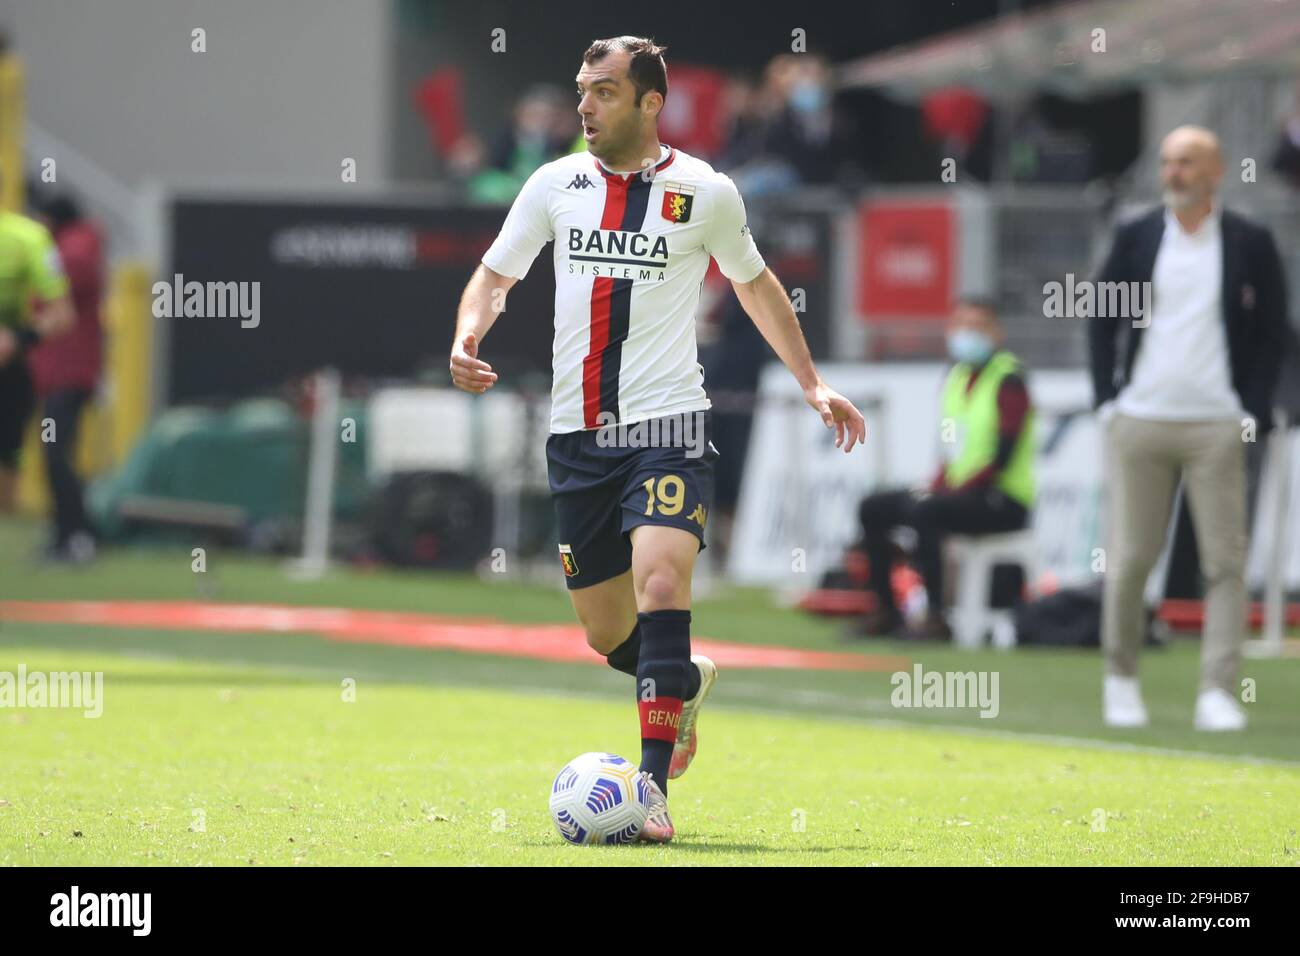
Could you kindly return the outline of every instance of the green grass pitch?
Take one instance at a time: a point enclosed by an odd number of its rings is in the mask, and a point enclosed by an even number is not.
[[[67,709],[0,709],[0,865],[284,865],[371,864],[680,865],[1297,864],[1300,855],[1300,661],[1246,661],[1243,673],[1258,682],[1249,731],[1229,738],[1190,730],[1197,660],[1193,641],[1144,658],[1144,682],[1154,726],[1144,731],[1108,732],[1098,723],[1099,665],[1094,652],[972,653],[889,644],[842,644],[835,626],[774,607],[761,595],[742,591],[699,603],[695,629],[716,639],[911,656],[929,669],[996,670],[1001,674],[1000,715],[984,721],[973,711],[895,710],[888,674],[725,669],[701,720],[701,755],[669,792],[679,839],[669,846],[569,847],[556,834],[545,811],[549,782],[564,761],[585,750],[608,749],[635,759],[638,746],[630,680],[603,667],[327,641],[311,635],[174,632],[0,622],[0,670],[104,671],[104,715],[94,720]],[[274,564],[223,554],[209,555],[209,578],[196,583],[187,549],[111,554],[93,569],[40,569],[27,563],[31,527],[0,528],[0,600],[195,598],[354,606],[483,615],[518,621],[568,621],[565,595],[543,588],[414,574],[337,572],[319,583],[290,582]],[[355,701],[344,700],[347,679],[355,680]]]

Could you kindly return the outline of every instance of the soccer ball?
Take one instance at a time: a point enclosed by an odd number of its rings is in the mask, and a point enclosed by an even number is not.
[[[619,756],[608,753],[591,752],[580,755],[566,765],[555,778],[549,800],[551,816],[557,828],[566,841],[576,844],[621,844],[635,842],[648,816],[650,793],[636,766]]]

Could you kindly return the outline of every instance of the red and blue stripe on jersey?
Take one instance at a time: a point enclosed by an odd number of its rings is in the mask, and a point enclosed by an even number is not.
[[[583,363],[583,399],[585,427],[592,428],[618,420],[619,380],[623,344],[629,333],[633,279],[603,277],[594,277],[591,295],[590,345]],[[597,160],[596,167],[604,179],[606,191],[600,229],[639,232],[644,226],[653,177],[638,173],[626,177],[606,171]],[[653,168],[656,173],[671,164],[676,152],[670,148],[669,155]],[[608,413],[603,423],[599,417],[602,412]]]

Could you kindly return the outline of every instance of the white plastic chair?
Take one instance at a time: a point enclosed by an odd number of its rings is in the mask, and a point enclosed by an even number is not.
[[[955,602],[947,615],[956,646],[975,648],[982,646],[985,634],[991,634],[993,646],[1003,650],[1013,648],[1016,643],[1014,620],[1011,610],[991,608],[990,603],[994,567],[999,564],[1016,564],[1023,568],[1026,581],[1033,580],[1036,573],[1037,553],[1035,538],[1032,530],[974,536],[952,536],[947,539],[946,546],[956,572]]]

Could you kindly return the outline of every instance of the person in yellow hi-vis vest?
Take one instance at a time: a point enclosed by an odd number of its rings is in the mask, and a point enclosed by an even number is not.
[[[48,230],[36,221],[16,213],[0,209],[0,514],[13,511],[18,457],[26,424],[36,403],[33,385],[24,353],[43,338],[64,333],[72,327],[75,318],[57,248]]]
[[[894,490],[875,493],[862,500],[860,514],[876,606],[853,630],[863,635],[890,635],[929,640],[948,640],[952,634],[943,616],[943,582],[942,541],[946,534],[976,535],[1017,530],[1027,527],[1035,496],[1033,412],[1020,361],[1002,346],[1004,335],[995,307],[983,299],[965,298],[956,305],[947,330],[947,349],[954,362],[943,387],[939,433],[944,462],[926,490]],[[889,533],[898,526],[914,528],[917,538],[914,562],[925,582],[927,609],[924,620],[907,628],[890,586],[894,550]]]

